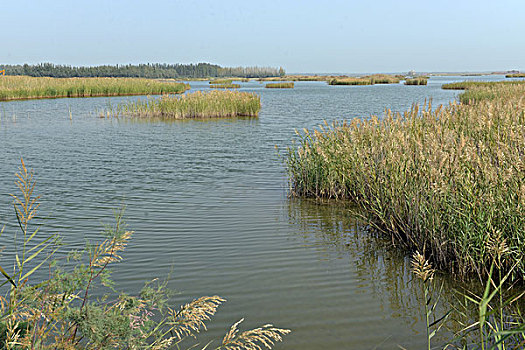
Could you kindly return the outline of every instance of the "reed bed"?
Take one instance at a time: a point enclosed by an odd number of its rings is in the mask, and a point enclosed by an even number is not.
[[[125,95],[166,94],[175,94],[182,93],[191,87],[187,84],[172,82],[163,82],[155,80],[136,78],[61,78],[39,77],[17,76],[5,76],[0,78],[0,101],[27,99],[78,97],[116,96]]]
[[[516,73],[512,74],[508,74],[504,77],[509,78],[525,78],[525,73]]]
[[[503,84],[491,86],[481,83],[477,89],[495,94],[497,98],[479,99],[468,105],[455,103],[432,109],[430,103],[421,110],[416,106],[401,115],[387,111],[385,118],[355,119],[351,121],[322,126],[318,130],[299,133],[299,146],[289,148],[286,160],[292,194],[298,196],[346,199],[356,204],[372,227],[391,236],[393,243],[421,253],[432,261],[436,268],[452,272],[457,278],[476,274],[487,276],[492,254],[491,243],[497,238],[506,242],[507,246],[505,263],[499,264],[500,272],[513,271],[510,280],[523,280],[525,267],[525,196],[525,84]]]
[[[398,84],[402,77],[397,75],[377,74],[373,74],[375,75],[371,75],[360,77],[335,77],[327,81],[329,85],[363,85],[386,84]]]
[[[161,98],[144,100],[129,103],[119,107],[118,114],[128,115],[135,117],[148,117],[170,119],[205,118],[236,117],[244,116],[251,117],[257,117],[261,107],[260,97],[253,93],[233,91],[216,91],[204,92],[199,91],[187,94],[180,96],[162,96]]]
[[[265,86],[265,88],[275,88],[279,89],[290,88],[294,88],[294,82],[283,82],[281,83],[267,83]]]
[[[384,74],[373,74],[375,75],[366,76],[362,78],[370,79],[372,85],[373,84],[398,84],[400,81],[402,77],[401,76],[397,76]]]
[[[468,81],[452,83],[442,85],[442,89],[462,90],[466,90],[471,88],[494,87],[505,85],[516,85],[525,84],[525,81],[520,80],[516,81],[485,81],[481,82],[477,81]]]
[[[404,84],[407,85],[427,85],[428,79],[426,78],[419,77],[417,78],[412,78],[406,79]]]
[[[348,77],[346,78],[335,78],[328,81],[329,86],[330,85],[372,85],[372,83],[370,79],[362,78],[358,78]]]
[[[236,89],[241,87],[241,85],[239,84],[235,84],[232,83],[228,84],[210,84],[210,86],[208,87],[215,89]]]

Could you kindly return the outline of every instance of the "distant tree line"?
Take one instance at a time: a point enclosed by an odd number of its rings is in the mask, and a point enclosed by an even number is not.
[[[261,67],[223,67],[216,65],[207,63],[189,64],[161,64],[117,65],[106,65],[87,67],[77,67],[66,65],[57,65],[50,63],[40,63],[42,64],[30,65],[26,64],[20,65],[0,65],[0,69],[5,69],[5,75],[24,75],[36,77],[128,77],[155,78],[197,78],[220,77],[231,77],[258,78],[279,76],[284,74],[283,68]]]

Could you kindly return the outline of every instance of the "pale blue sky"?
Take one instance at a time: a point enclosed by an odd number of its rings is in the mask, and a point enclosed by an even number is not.
[[[208,62],[228,66],[282,66],[289,72],[393,72],[414,69],[418,71],[482,71],[516,69],[525,70],[525,0],[483,1],[439,0],[386,1],[289,1],[285,0],[243,1],[226,0],[176,1],[28,1],[1,1],[0,12],[0,64],[51,62],[61,64],[86,65],[158,62],[163,63],[185,63]]]

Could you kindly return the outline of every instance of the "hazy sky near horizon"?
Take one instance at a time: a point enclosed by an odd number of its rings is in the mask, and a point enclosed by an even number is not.
[[[150,1],[30,1],[2,1],[0,8],[0,64],[10,64],[50,62],[59,64],[86,65],[140,63],[187,63],[208,62],[228,66],[282,66],[289,72],[399,72],[413,69],[419,71],[486,71],[516,69],[525,70],[525,1],[446,0],[440,1],[411,0],[341,1],[280,0],[250,1],[221,0]]]

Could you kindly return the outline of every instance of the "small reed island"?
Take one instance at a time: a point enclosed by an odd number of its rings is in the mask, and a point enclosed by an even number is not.
[[[281,89],[290,88],[294,88],[294,82],[281,82],[279,83],[267,83],[265,86],[265,88],[274,88]]]
[[[176,82],[170,82],[139,78],[62,78],[40,77],[18,76],[0,76],[0,101],[29,99],[89,97],[140,95],[181,94],[191,87],[187,84]]]
[[[364,85],[387,84],[398,84],[405,77],[399,75],[375,74],[367,76],[359,77],[336,77],[328,80],[328,85]]]
[[[136,102],[131,102],[119,107],[118,115],[120,114],[136,117],[170,119],[223,118],[230,117],[257,117],[261,107],[260,96],[253,93],[233,91],[216,91],[204,92],[198,91],[179,96],[170,96],[168,95],[155,99],[140,100]]]
[[[428,77],[417,77],[415,78],[407,78],[404,83],[404,85],[427,85],[428,79]]]

